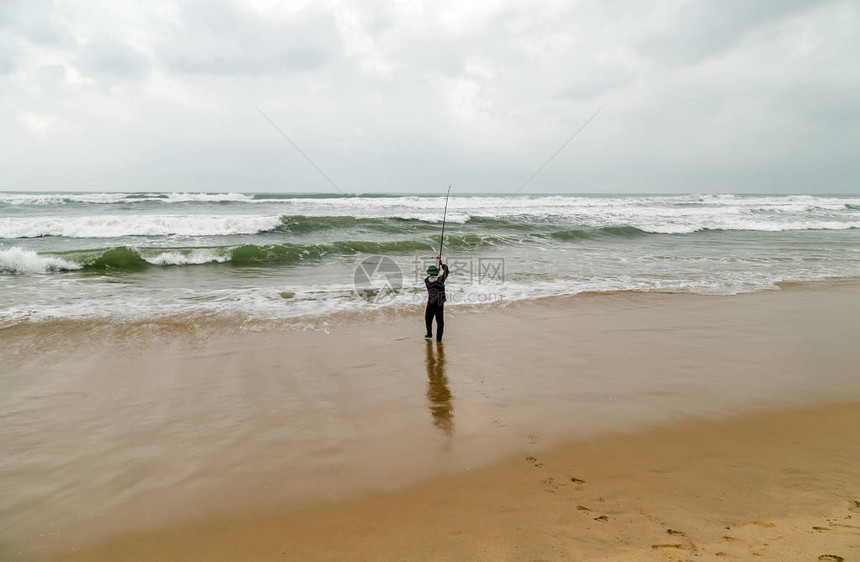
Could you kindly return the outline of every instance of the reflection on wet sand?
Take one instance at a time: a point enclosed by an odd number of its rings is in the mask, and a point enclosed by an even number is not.
[[[426,344],[426,364],[428,380],[427,396],[434,425],[441,430],[448,438],[454,434],[454,426],[452,400],[452,395],[448,385],[446,373],[446,363],[443,344],[437,342],[435,350],[432,342],[428,340]]]

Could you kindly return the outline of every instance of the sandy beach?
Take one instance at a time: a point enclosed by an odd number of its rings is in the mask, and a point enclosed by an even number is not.
[[[280,515],[266,512],[238,519],[225,515],[144,535],[130,534],[69,555],[47,556],[44,560],[686,560],[854,560],[860,553],[860,439],[857,435],[860,404],[832,404],[781,414],[752,415],[721,423],[700,421],[629,435],[616,435],[513,458],[493,467],[339,505]]]
[[[208,323],[87,324],[80,322],[19,325],[2,332],[3,448],[2,555],[8,559],[83,560],[478,559],[549,560],[854,559],[860,542],[860,383],[857,379],[860,285],[850,281],[800,285],[736,296],[619,293],[547,299],[491,307],[450,309],[445,344],[424,343],[418,314],[403,312],[341,317],[316,325]]]

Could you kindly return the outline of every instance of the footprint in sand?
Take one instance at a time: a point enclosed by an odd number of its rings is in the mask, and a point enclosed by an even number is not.
[[[605,515],[603,515],[593,518],[595,521],[604,522],[608,522],[609,518]]]
[[[847,524],[835,523],[830,523],[830,527],[835,527],[851,529],[860,529],[860,526]]]
[[[850,505],[851,504],[849,508],[848,508],[850,512],[860,513],[860,501],[856,500],[849,500]]]
[[[576,508],[581,511],[591,511],[589,508],[583,505],[577,505]]]
[[[818,557],[818,560],[824,562],[844,562],[844,558],[840,556],[831,554],[823,554]]]
[[[558,490],[558,486],[552,477],[545,478],[539,482],[544,485],[544,489],[549,493],[555,494]]]
[[[652,549],[658,550],[663,549],[672,549],[689,550],[695,552],[698,550],[697,545],[691,540],[685,532],[672,529],[666,529],[667,534],[677,537],[683,541],[680,543],[658,544],[652,545]]]
[[[570,477],[570,481],[574,484],[575,489],[578,491],[582,491],[586,488],[584,486],[586,482],[582,479],[575,477]]]
[[[544,463],[539,463],[537,459],[535,457],[531,456],[526,456],[528,457],[525,457],[526,462],[528,462],[533,463],[535,467],[542,467]]]

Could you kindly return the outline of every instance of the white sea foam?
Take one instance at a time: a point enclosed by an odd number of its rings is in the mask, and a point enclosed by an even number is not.
[[[213,250],[205,249],[195,250],[185,253],[172,251],[160,253],[154,256],[143,256],[144,260],[154,265],[168,266],[179,265],[199,265],[209,263],[223,263],[230,260],[229,256],[221,254]]]
[[[0,202],[12,205],[42,206],[51,205],[60,205],[70,203],[109,204],[142,202],[147,201],[169,203],[198,202],[254,202],[253,197],[246,194],[236,193],[197,193],[189,192],[167,193],[153,192],[131,193],[105,192],[81,193],[36,193],[14,192],[0,192]]]
[[[17,247],[13,247],[5,250],[0,250],[0,272],[13,273],[21,273],[40,274],[58,271],[81,269],[80,265],[60,258],[48,256],[42,256],[33,251],[25,250]]]
[[[237,193],[167,193],[165,198],[157,199],[167,203],[190,202],[254,202],[253,197],[245,194]]]
[[[394,216],[393,218],[397,218],[411,220],[417,220],[427,222],[437,222],[441,223],[442,217],[437,213],[415,213],[405,212]],[[466,213],[449,212],[446,217],[446,221],[449,223],[454,223],[465,224],[472,216]],[[379,215],[379,216],[369,218],[385,218],[385,215]]]
[[[15,205],[43,206],[48,205],[60,205],[66,203],[83,203],[106,204],[122,202],[129,194],[117,193],[35,193],[13,192],[0,192],[0,203]]]
[[[849,204],[857,205],[859,198],[853,197],[799,195],[789,196],[742,196],[731,194],[656,196],[651,195],[602,197],[561,195],[524,195],[516,197],[497,195],[461,197],[455,193],[448,203],[450,208],[493,210],[501,208],[535,209],[543,207],[598,208],[602,207],[695,205],[713,207],[762,208],[788,208],[796,210],[816,206],[839,208]],[[92,192],[88,193],[62,192],[41,193],[35,192],[0,192],[0,203],[16,205],[59,205],[64,203],[123,204],[141,201],[158,201],[166,203],[205,202],[224,202],[260,204],[307,205],[322,208],[351,208],[355,209],[384,207],[389,208],[399,207],[426,210],[444,207],[445,198],[441,196],[424,196],[321,198],[306,197],[294,198],[255,198],[253,194],[239,193],[161,192]]]
[[[162,215],[158,216],[142,215],[94,215],[90,216],[50,217],[20,217],[0,218],[0,238],[10,239],[49,236],[60,236],[72,238],[110,238],[126,236],[210,236],[244,234],[253,234],[274,229],[281,223],[280,216],[229,215],[202,216],[198,215]]]
[[[474,217],[500,219],[540,220],[546,222],[560,221],[585,227],[631,226],[653,233],[688,233],[703,230],[756,230],[760,231],[821,230],[860,228],[860,211],[855,207],[860,199],[804,196],[766,197],[742,197],[727,195],[707,196],[684,196],[588,197],[566,196],[505,197],[493,196],[457,197],[450,200],[448,208],[448,223],[463,223]],[[384,198],[302,199],[282,201],[280,205],[284,214],[315,216],[353,216],[361,218],[378,218],[391,217],[420,220],[428,222],[441,222],[445,202],[444,198],[410,197]]]
[[[60,280],[56,282],[63,288],[19,304],[0,308],[0,325],[11,325],[24,321],[38,322],[56,320],[91,320],[146,321],[181,317],[185,319],[223,317],[258,321],[296,319],[314,320],[341,313],[370,312],[386,309],[401,309],[423,305],[427,301],[424,287],[409,284],[392,300],[381,304],[367,302],[356,295],[351,284],[309,285],[285,285],[281,287],[244,287],[211,290],[183,289],[157,289],[124,284],[121,290],[107,284],[94,286],[81,279]],[[814,281],[832,277],[826,274],[809,272],[799,275],[743,273],[685,279],[665,280],[646,277],[601,277],[473,285],[450,282],[448,289],[448,306],[455,307],[494,304],[556,296],[570,296],[585,292],[604,293],[622,291],[667,292],[719,295],[729,295],[778,288],[777,283],[785,281]],[[89,292],[86,299],[67,299],[63,295]]]
[[[500,196],[453,197],[449,203],[447,221],[463,224],[473,217],[549,221],[559,221],[584,227],[632,226],[651,233],[688,233],[704,230],[747,230],[771,232],[795,230],[835,230],[860,227],[860,197],[683,195],[679,196],[639,196],[617,197],[555,196],[508,197]],[[112,193],[77,194],[20,194],[0,193],[0,201],[53,203],[64,200],[126,204],[131,201],[196,202],[208,211],[206,215],[174,216],[153,216],[118,213],[112,216],[66,217],[13,217],[0,220],[0,238],[9,238],[54,235],[74,237],[111,237],[127,235],[197,235],[250,234],[275,228],[281,215],[348,216],[360,218],[399,218],[441,223],[445,200],[441,197],[419,197],[255,199],[245,194],[169,193],[116,194]],[[241,215],[224,214],[211,203],[239,204],[247,212]]]

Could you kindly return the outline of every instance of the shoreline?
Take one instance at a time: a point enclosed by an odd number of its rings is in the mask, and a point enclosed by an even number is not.
[[[184,328],[205,330],[208,323],[216,330],[242,330],[261,331],[279,329],[318,330],[326,332],[334,326],[362,322],[375,322],[413,318],[417,314],[423,314],[424,303],[393,307],[369,308],[364,310],[327,312],[317,315],[301,315],[286,317],[245,316],[229,314],[215,314],[209,311],[192,314],[165,315],[146,318],[101,317],[97,318],[59,318],[48,320],[22,320],[6,325],[0,325],[0,334],[14,334],[19,331],[56,327],[68,329],[79,327],[90,329],[105,327],[112,329],[133,328],[143,326],[158,329]],[[834,277],[810,281],[779,281],[772,286],[732,293],[708,293],[660,290],[646,290],[626,289],[599,291],[584,291],[570,294],[548,295],[529,298],[502,299],[477,303],[460,303],[450,305],[446,310],[471,314],[493,312],[510,307],[525,307],[558,304],[565,306],[575,305],[585,300],[597,299],[666,297],[697,298],[731,298],[785,291],[824,290],[860,286],[860,276],[854,277]],[[418,292],[423,288],[409,289]]]
[[[603,444],[626,432],[641,435],[687,424],[730,423],[740,415],[774,415],[838,401],[860,403],[860,384],[855,375],[860,353],[852,343],[860,327],[860,283],[840,282],[721,297],[654,293],[620,293],[515,303],[491,309],[450,309],[443,349],[423,343],[420,321],[412,314],[384,314],[332,323],[327,332],[293,327],[244,330],[237,324],[36,325],[5,330],[0,357],[11,370],[0,380],[6,395],[0,444],[13,461],[1,476],[10,491],[0,502],[4,542],[32,555],[86,545],[102,545],[128,533],[153,537],[218,517],[255,516],[360,504],[382,494],[404,494],[431,483],[511,465],[510,457],[562,454],[572,437]]]

